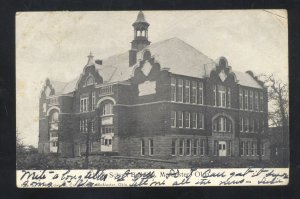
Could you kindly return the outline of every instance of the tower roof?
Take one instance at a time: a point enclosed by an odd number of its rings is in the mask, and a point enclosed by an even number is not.
[[[146,20],[143,12],[142,11],[138,11],[140,12],[138,13],[136,21],[132,24],[134,25],[140,23],[146,23],[148,26],[149,24]]]

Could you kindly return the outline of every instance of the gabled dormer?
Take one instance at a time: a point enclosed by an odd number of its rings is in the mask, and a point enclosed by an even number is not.
[[[103,78],[101,77],[96,69],[95,64],[92,53],[90,53],[88,57],[88,61],[83,70],[79,79],[77,83],[77,89],[81,89],[87,87],[92,87],[98,84],[102,84],[103,82]]]
[[[220,84],[224,84],[233,83],[233,82],[237,83],[237,80],[235,75],[233,71],[232,70],[231,66],[228,65],[228,62],[226,58],[222,56],[216,60],[216,64],[214,69],[210,72],[210,78],[213,79],[214,79],[214,81]]]

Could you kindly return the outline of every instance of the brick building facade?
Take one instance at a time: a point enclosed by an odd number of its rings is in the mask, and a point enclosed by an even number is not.
[[[221,57],[215,61],[209,58],[188,44],[178,38],[174,38],[151,44],[148,38],[148,30],[149,24],[146,20],[143,13],[139,12],[137,19],[133,24],[134,36],[130,51],[100,60],[95,60],[90,53],[88,61],[79,77],[70,82],[58,82],[47,79],[41,93],[40,101],[39,144],[39,153],[58,153],[68,157],[79,156],[85,153],[87,143],[91,154],[112,153],[127,156],[140,156],[158,158],[173,158],[182,159],[195,157],[208,159],[215,156],[238,157],[249,159],[269,159],[268,118],[267,90],[262,83],[255,77],[251,71],[243,72],[233,71],[226,57]]]

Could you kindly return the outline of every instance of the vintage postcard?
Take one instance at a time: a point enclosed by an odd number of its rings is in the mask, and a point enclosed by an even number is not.
[[[67,12],[16,12],[16,90],[17,126],[16,183],[19,188],[52,187],[99,187],[162,186],[246,186],[287,185],[289,181],[288,38],[287,10],[282,10],[141,11]]]

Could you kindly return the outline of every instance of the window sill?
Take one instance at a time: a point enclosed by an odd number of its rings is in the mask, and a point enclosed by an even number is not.
[[[110,117],[114,116],[114,114],[111,114],[107,115],[102,115],[100,116],[101,118],[106,117]]]

